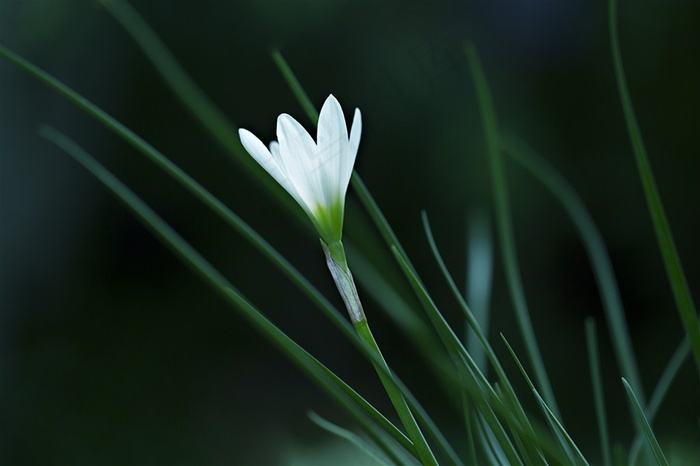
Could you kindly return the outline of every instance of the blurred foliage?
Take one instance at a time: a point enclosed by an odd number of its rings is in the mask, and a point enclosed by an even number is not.
[[[169,179],[84,114],[7,63],[0,60],[0,155],[2,159],[2,301],[0,333],[2,464],[277,464],[329,439],[307,419],[308,408],[340,423],[345,418],[280,355],[257,337],[133,219],[94,179],[58,150],[36,136],[37,124],[49,123],[79,141],[138,192],[284,329],[388,413],[392,412],[369,366],[267,262]],[[426,208],[450,269],[464,280],[466,221],[474,212],[491,209],[490,185],[480,121],[461,43],[474,40],[487,69],[502,125],[533,145],[571,181],[589,207],[610,249],[647,390],[651,390],[682,334],[652,230],[619,105],[610,55],[605,3],[539,1],[509,2],[234,1],[170,2],[147,0],[132,2],[192,76],[233,121],[265,139],[274,139],[274,120],[282,111],[308,123],[268,54],[278,46],[317,105],[332,91],[347,110],[358,106],[363,111],[363,138],[356,166],[444,310],[455,319],[458,314],[430,256],[420,223],[420,211]],[[317,243],[301,232],[275,202],[231,162],[186,113],[121,27],[96,2],[59,0],[0,0],[0,42],[45,69],[116,117],[204,184],[267,238],[332,299],[339,303]],[[620,6],[621,46],[632,97],[691,289],[700,300],[700,279],[700,155],[700,3],[687,1],[622,2]],[[521,265],[537,333],[568,429],[585,450],[595,449],[593,402],[586,364],[583,319],[592,314],[603,325],[600,302],[585,254],[569,221],[554,199],[523,170],[509,162],[508,172]],[[700,402],[692,364],[686,364],[654,424],[661,439],[683,451],[696,436]],[[459,422],[412,359],[416,356],[369,299],[365,307],[388,360],[446,424]],[[614,442],[629,442],[633,433],[614,358],[602,358]],[[502,331],[519,351],[521,347],[500,265],[497,261],[492,336]],[[372,234],[348,223],[348,236],[362,246]],[[363,217],[351,192],[348,219]],[[601,332],[602,355],[611,352],[606,332]]]

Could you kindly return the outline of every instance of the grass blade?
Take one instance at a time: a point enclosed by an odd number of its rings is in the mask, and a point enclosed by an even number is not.
[[[537,390],[519,359],[505,337],[501,334],[502,339],[525,379],[527,383],[530,387],[537,401],[540,406],[551,429],[558,441],[560,446],[568,458],[569,464],[578,465],[588,465],[587,461],[581,452],[552,411],[548,406]]]
[[[699,374],[700,374],[700,323],[697,312],[680,260],[649,161],[635,113],[627,84],[620,50],[617,20],[617,0],[609,0],[609,26],[612,55],[616,78],[622,106],[633,151],[656,235],[679,314],[689,340]]]
[[[370,444],[354,433],[331,422],[323,418],[311,410],[308,414],[309,419],[321,428],[338,437],[345,440],[367,455],[370,458],[377,464],[382,465],[387,465],[386,460],[379,457]],[[395,455],[392,459],[394,464],[401,464],[401,459]]]
[[[489,403],[490,400],[495,401],[499,399],[464,347],[461,341],[456,335],[442,315],[432,299],[418,276],[396,248],[392,248],[398,262],[415,291],[418,299],[428,315],[440,338],[450,354],[459,371],[465,375],[468,382],[465,387],[476,397],[476,402],[489,423],[493,433],[497,436],[498,440],[512,464],[521,464],[520,459],[502,427],[496,418]]]
[[[595,319],[588,317],[585,322],[586,335],[588,351],[591,380],[594,396],[602,456],[602,464],[605,466],[612,466],[612,460],[608,429],[608,425],[603,390],[598,347],[595,324]]]
[[[644,403],[643,389],[619,291],[609,255],[602,237],[585,205],[568,182],[542,157],[515,136],[508,135],[501,138],[503,150],[541,181],[562,205],[571,219],[579,234],[591,264],[603,304],[606,320],[611,333],[611,337],[616,357],[622,373],[629,381]]]
[[[280,330],[259,311],[205,259],[127,187],[91,156],[66,136],[51,128],[45,126],[40,129],[41,135],[65,151],[88,170],[117,196],[154,235],[160,240],[180,259],[193,270],[240,312],[243,317],[264,336],[276,346],[313,380],[333,398],[341,404],[367,431],[371,435],[375,430],[364,414],[368,414],[377,422],[403,446],[409,451],[414,452],[412,443],[374,408],[349,386]],[[383,439],[372,437],[381,445]]]
[[[657,463],[661,466],[667,466],[668,463],[659,444],[643,411],[643,409],[628,382],[622,377],[622,381],[628,396],[631,405],[636,416],[638,427],[645,437],[651,448]]]
[[[526,348],[529,359],[540,387],[548,404],[557,417],[561,418],[535,334],[528,308],[519,269],[506,181],[499,145],[499,130],[494,106],[485,73],[473,45],[466,46],[466,52],[473,79],[481,114],[492,177],[499,237],[507,280],[517,319]]]
[[[208,129],[215,137],[216,141],[229,153],[234,156],[234,160],[250,172],[262,178],[264,172],[248,154],[242,146],[236,132],[237,128],[198,86],[177,61],[172,53],[138,13],[126,0],[97,0],[101,5],[118,21],[133,38],[168,85],[187,107],[193,109],[192,113],[203,127]]]
[[[690,353],[690,346],[686,337],[679,345],[671,357],[657,383],[645,412],[646,417],[650,423],[652,422],[673,380],[682,366],[682,365]],[[629,464],[634,465],[642,447],[644,439],[643,433],[639,432],[634,441],[630,450],[629,459]]]
[[[280,209],[310,233],[311,229],[304,213],[281,187],[250,157],[241,144],[237,134],[237,127],[207,96],[188,74],[161,40],[134,8],[126,0],[98,0],[105,8],[122,26],[142,50],[166,83],[200,124],[203,129],[243,168],[271,194],[284,208]]]
[[[489,331],[489,323],[490,303],[493,269],[493,248],[489,224],[485,214],[481,213],[473,216],[469,223],[469,233],[467,241],[468,258],[467,263],[467,272],[466,301],[472,303],[470,307],[475,320],[486,337]],[[488,368],[486,354],[475,332],[467,322],[468,326],[465,337],[468,350],[486,376]]]

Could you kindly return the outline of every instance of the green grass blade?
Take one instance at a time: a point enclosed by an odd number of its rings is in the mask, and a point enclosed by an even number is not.
[[[585,327],[588,351],[590,372],[595,404],[602,455],[602,464],[605,466],[612,466],[612,460],[608,429],[607,415],[606,412],[600,367],[599,353],[594,319],[589,317],[585,322]]]
[[[418,299],[428,315],[441,340],[447,349],[460,372],[467,376],[468,381],[466,387],[475,397],[475,401],[488,421],[492,430],[497,437],[510,461],[514,463],[521,463],[516,452],[489,405],[489,400],[496,401],[498,397],[464,347],[461,341],[451,328],[433,301],[419,277],[397,249],[391,248],[398,262],[414,290]]]
[[[645,437],[651,448],[657,463],[661,466],[667,466],[668,463],[662,450],[643,411],[643,409],[628,382],[622,377],[622,381],[629,398],[632,408],[635,413],[638,427]]]
[[[619,291],[609,255],[602,237],[585,205],[569,183],[542,157],[520,140],[512,135],[502,136],[501,143],[504,151],[542,182],[562,205],[571,219],[579,234],[591,264],[603,304],[606,320],[611,333],[615,354],[623,375],[628,379],[644,403],[643,389]]]
[[[567,456],[569,464],[578,465],[588,465],[587,461],[581,452],[552,411],[547,405],[544,399],[542,398],[513,349],[510,345],[505,337],[501,333],[501,336],[507,348],[532,391],[545,416],[546,420],[559,443],[559,445]]]
[[[361,451],[376,464],[385,465],[389,464],[385,459],[381,458],[370,444],[356,434],[325,419],[312,411],[307,414],[310,420],[324,430],[338,437],[347,441]],[[401,464],[401,458],[395,454],[391,459],[394,464]]]
[[[247,153],[240,143],[237,133],[237,128],[196,84],[174,57],[172,53],[138,13],[126,0],[97,0],[101,5],[119,22],[141,48],[153,65],[164,79],[166,83],[192,112],[202,126],[208,129],[227,152],[233,155],[235,160],[248,170],[258,175],[262,173],[256,163]]]
[[[305,91],[284,58],[279,50],[273,50],[271,53],[272,58],[283,76],[283,77],[290,87],[292,92],[295,96],[309,118],[315,126],[318,124],[318,112]]]
[[[493,248],[490,229],[486,215],[482,213],[473,216],[470,220],[468,229],[469,233],[467,240],[467,283],[465,297],[471,304],[470,308],[476,320],[484,335],[488,335],[489,329],[490,300],[493,274]],[[468,350],[484,374],[487,375],[487,357],[484,349],[475,332],[467,322],[467,331],[465,335]]]
[[[686,359],[690,353],[690,346],[686,337],[679,345],[671,357],[657,383],[645,412],[646,417],[650,423],[652,422],[674,379]],[[640,452],[644,441],[644,435],[640,432],[636,437],[630,450],[629,458],[629,464],[632,465],[636,463],[636,459]]]
[[[700,374],[700,323],[695,305],[692,298],[665,212],[652,171],[634,110],[629,90],[627,84],[620,49],[617,19],[617,0],[609,0],[609,29],[613,61],[618,88],[625,119],[633,151],[640,176],[650,214],[678,311],[690,343],[698,371]]]
[[[528,308],[519,269],[506,180],[499,145],[499,132],[495,109],[486,76],[474,46],[470,45],[465,48],[473,79],[482,118],[495,199],[496,215],[501,249],[507,280],[517,319],[531,364],[536,378],[549,407],[561,419],[554,394],[537,341]]]
[[[308,232],[312,230],[304,213],[285,191],[247,153],[240,142],[237,132],[237,127],[206,95],[196,84],[149,25],[126,0],[99,0],[105,8],[122,26],[141,49],[176,96],[192,114],[204,130],[243,168],[272,195],[275,200],[283,207],[282,211]]]
[[[461,309],[470,328],[492,366],[512,404],[516,411],[518,417],[523,426],[529,427],[529,422],[525,413],[510,382],[485,334],[481,328],[477,319],[464,299],[459,292],[455,282],[447,267],[437,246],[428,218],[427,213],[423,211],[422,216],[424,228],[428,242],[434,257],[441,271]],[[473,352],[468,351],[470,355]]]
[[[44,126],[40,130],[41,135],[65,151],[88,170],[114,193],[158,239],[162,241],[172,252],[237,309],[246,320],[296,364],[313,380],[333,398],[341,404],[371,435],[374,430],[366,418],[365,413],[369,415],[398,442],[409,451],[414,452],[412,443],[373,407],[349,386],[280,330],[259,311],[208,262],[136,195],[90,155],[63,134],[49,127]],[[372,438],[381,445],[382,439]]]
[[[543,411],[551,429],[555,434],[563,448],[569,458],[569,464],[575,465],[588,466],[588,462],[587,461],[575,443],[568,434],[557,418],[548,406],[536,389],[533,389],[533,393],[536,398],[538,403]]]

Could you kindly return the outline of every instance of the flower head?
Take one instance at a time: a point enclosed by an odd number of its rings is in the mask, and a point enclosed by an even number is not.
[[[299,204],[311,219],[324,242],[330,244],[340,240],[342,236],[345,197],[357,152],[361,133],[361,115],[359,109],[355,110],[353,121],[349,136],[342,109],[332,94],[326,99],[319,116],[316,142],[297,121],[287,114],[281,114],[277,121],[277,133],[278,141],[272,141],[268,148],[248,130],[239,129],[239,134],[242,144],[250,154]]]

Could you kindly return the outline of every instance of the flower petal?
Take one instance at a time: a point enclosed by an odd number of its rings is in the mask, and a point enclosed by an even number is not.
[[[324,193],[327,205],[336,200],[342,195],[341,177],[342,173],[342,168],[348,157],[348,135],[345,121],[341,106],[334,96],[330,95],[326,100],[320,112],[318,127],[318,173],[322,189]]]
[[[279,162],[258,138],[249,131],[245,129],[239,129],[239,136],[242,144],[249,154],[288,192],[296,199],[298,196],[294,187],[290,182],[285,172],[285,168]]]
[[[361,113],[359,109],[356,108],[354,114],[353,122],[350,132],[347,155],[341,167],[341,185],[343,188],[341,195],[345,195],[349,181],[351,177],[359,146],[362,129]]]
[[[287,114],[283,114],[278,117],[277,132],[279,143],[279,161],[289,180],[290,184],[294,186],[304,208],[309,212],[313,212],[316,205],[324,201],[317,173],[317,146],[306,130],[295,120]]]

